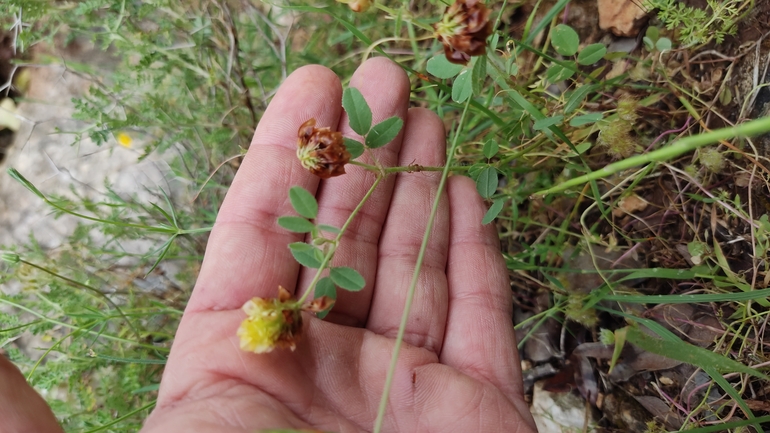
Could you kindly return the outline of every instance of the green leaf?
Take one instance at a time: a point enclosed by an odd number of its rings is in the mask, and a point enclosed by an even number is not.
[[[607,47],[603,44],[599,43],[595,43],[587,46],[580,52],[577,58],[577,62],[581,65],[591,65],[597,62],[603,58],[607,51]]]
[[[326,232],[337,234],[341,233],[340,232],[340,229],[336,227],[329,225],[323,224],[319,224],[318,226],[319,230]]]
[[[362,136],[366,135],[370,131],[372,120],[372,115],[371,110],[360,91],[358,89],[350,87],[343,92],[342,104],[348,115],[350,127],[358,134]]]
[[[656,43],[655,44],[655,48],[659,51],[664,51],[671,50],[672,46],[672,41],[668,38],[664,37],[659,39],[658,39]]]
[[[645,34],[646,37],[650,38],[653,42],[658,40],[659,38],[659,28],[655,26],[649,26],[646,31]]]
[[[29,181],[14,168],[9,168],[7,171],[10,177],[14,179],[31,192],[40,198],[45,200],[45,196]]]
[[[477,190],[482,197],[486,199],[492,196],[495,192],[497,188],[498,184],[498,175],[497,170],[493,167],[487,167],[480,173],[476,182]]]
[[[696,428],[689,428],[685,431],[692,433],[720,433],[732,431],[740,432],[741,431],[746,431],[740,428],[746,426],[753,424],[770,422],[770,415],[757,417],[735,421],[727,422]],[[759,427],[755,427],[757,431],[761,431]]]
[[[482,220],[482,225],[490,224],[499,214],[503,208],[504,204],[507,200],[505,198],[501,198],[494,201],[492,205],[489,209],[484,216]]]
[[[654,51],[654,47],[655,48],[653,40],[646,36],[643,38],[644,47],[648,49],[648,51]]]
[[[526,98],[514,89],[510,89],[508,93],[511,98],[534,119],[541,119],[545,117],[535,105],[533,104]]]
[[[456,76],[463,69],[463,65],[451,63],[447,60],[445,55],[442,52],[427,61],[426,70],[432,75],[440,79],[447,79]]]
[[[314,291],[314,299],[317,299],[321,297],[326,296],[331,299],[335,300],[337,299],[336,286],[329,277],[324,277],[319,280],[316,284]],[[327,309],[327,310],[317,313],[317,318],[323,319],[331,310],[331,308]]]
[[[560,54],[564,56],[571,56],[577,53],[579,45],[579,37],[576,31],[569,26],[564,24],[558,24],[552,31],[551,35],[553,48]]]
[[[393,116],[375,125],[366,136],[366,146],[373,149],[378,148],[387,144],[393,140],[397,136],[403,125],[403,121],[397,116]]]
[[[313,219],[317,216],[318,206],[316,199],[310,192],[299,186],[294,186],[289,191],[289,197],[292,205],[296,212],[302,216],[309,219]]]
[[[557,115],[555,116],[546,118],[535,121],[533,125],[533,129],[539,131],[547,129],[555,125],[562,123],[564,116],[562,115]]]
[[[699,275],[695,272],[691,270],[685,269],[655,268],[648,268],[646,269],[636,270],[621,278],[618,282],[626,281],[643,278],[673,279],[676,280],[689,280],[697,278]]]
[[[626,335],[628,341],[646,351],[703,368],[713,368],[722,373],[733,373],[738,372],[750,375],[765,380],[770,380],[770,376],[750,367],[719,354],[683,341],[677,337],[677,341],[656,338],[646,334],[637,326],[629,326]]]
[[[743,399],[739,392],[735,389],[734,385],[729,382],[713,367],[704,367],[703,369],[714,381],[721,388],[729,395],[733,398],[746,414],[749,420],[755,420],[754,426],[756,431],[763,431],[763,430],[756,421],[756,418],[747,404]]]
[[[557,83],[568,79],[572,77],[575,73],[574,69],[567,68],[559,64],[555,64],[548,68],[546,72],[546,80],[550,83]]]
[[[762,299],[770,297],[770,288],[767,289],[753,290],[745,292],[687,295],[686,294],[664,295],[609,295],[602,296],[602,300],[606,300],[615,301],[623,303],[650,304],[686,304],[717,302],[736,302],[740,301]]]
[[[487,76],[486,67],[487,69],[487,61],[486,57],[473,57],[472,64],[472,88],[473,94],[478,95],[482,93]]]
[[[468,99],[472,94],[471,70],[465,68],[455,79],[452,88],[452,99],[454,102],[461,103]]]
[[[323,260],[323,253],[318,248],[303,242],[296,242],[289,244],[289,247],[293,256],[297,262],[306,267],[316,269],[320,267]]]
[[[603,117],[603,113],[599,112],[595,112],[576,116],[571,119],[569,123],[571,127],[577,127],[593,123],[600,121]]]
[[[493,139],[491,139],[484,143],[483,152],[484,156],[489,159],[493,157],[498,153],[499,147],[498,143]]]
[[[575,146],[575,150],[569,152],[568,157],[574,157],[580,155],[584,153],[592,147],[593,143],[589,141],[586,141]]]
[[[278,218],[278,224],[282,227],[290,231],[298,233],[308,233],[312,231],[315,227],[313,223],[302,217],[292,216],[284,216]]]
[[[518,65],[516,62],[516,56],[512,55],[505,61],[505,70],[508,74],[512,76],[516,76],[518,73]]]
[[[351,159],[355,159],[362,155],[365,149],[363,144],[356,140],[345,137],[343,137],[343,142],[347,150],[351,154]]]
[[[366,283],[364,278],[354,269],[347,267],[335,267],[330,270],[330,276],[333,282],[341,288],[350,291],[360,291],[365,287]]]
[[[485,163],[476,163],[469,167],[467,172],[469,177],[471,177],[474,181],[478,179],[479,174],[483,171],[483,169],[487,168],[489,165]]]
[[[609,367],[609,372],[612,372],[620,357],[621,353],[626,341],[628,327],[616,329],[613,335],[614,345],[613,353]]]
[[[564,107],[564,113],[569,114],[577,108],[582,105],[582,103],[591,92],[595,90],[596,87],[593,85],[583,85],[572,92],[567,102]]]

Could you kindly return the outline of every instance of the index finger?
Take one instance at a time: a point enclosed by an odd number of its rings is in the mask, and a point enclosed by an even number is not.
[[[338,124],[341,112],[341,85],[337,76],[324,66],[304,66],[292,73],[282,85],[259,122],[248,152],[227,194],[211,233],[199,277],[186,311],[237,309],[252,297],[276,297],[279,284],[293,292],[299,268],[286,245],[302,240],[304,235],[290,233],[276,224],[279,216],[295,214],[288,198],[288,189],[297,184],[315,194],[319,179],[302,168],[296,156],[297,134],[299,127],[310,118],[315,118],[319,127],[330,126],[334,128]]]

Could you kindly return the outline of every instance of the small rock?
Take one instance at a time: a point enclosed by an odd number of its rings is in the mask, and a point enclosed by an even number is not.
[[[543,381],[536,383],[533,390],[532,413],[539,433],[579,433],[585,431],[592,433],[596,431],[593,426],[597,425],[590,412],[586,414],[586,404],[584,399],[572,392],[556,393],[543,390]],[[584,425],[588,420],[588,429],[584,430]]]
[[[645,22],[647,17],[647,12],[634,1],[630,0],[598,0],[599,22],[600,29],[609,30],[614,34],[618,36],[631,37],[638,35],[639,31]]]

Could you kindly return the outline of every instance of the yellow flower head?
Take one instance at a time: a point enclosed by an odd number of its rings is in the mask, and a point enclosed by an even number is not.
[[[282,287],[279,287],[279,297],[266,299],[260,298],[254,298],[246,302],[242,308],[248,317],[242,322],[237,332],[240,342],[240,348],[245,351],[256,353],[267,353],[272,351],[276,346],[289,348],[293,351],[296,347],[296,342],[300,336],[302,328],[301,306],[292,299],[288,291]]]
[[[132,144],[132,138],[127,134],[122,132],[118,134],[116,138],[118,143],[122,146],[128,148],[130,148]]]

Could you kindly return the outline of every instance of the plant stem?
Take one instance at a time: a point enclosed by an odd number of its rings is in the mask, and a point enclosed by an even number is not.
[[[57,273],[49,269],[20,258],[18,263],[21,263],[48,274],[56,278],[63,280],[73,286],[79,287],[87,290],[102,298],[117,311],[121,318],[123,318],[129,327],[139,340],[142,336],[134,325],[123,312],[120,307],[111,300],[107,294],[94,287],[88,285],[69,278],[63,275]]]
[[[713,143],[741,136],[745,137],[758,135],[770,132],[770,116],[748,122],[734,127],[724,128],[705,133],[684,138],[669,146],[644,154],[631,157],[608,165],[603,168],[569,180],[547,189],[536,192],[532,196],[541,197],[581,185],[587,182],[597,180],[630,168],[643,164],[670,160],[688,152]]]
[[[83,433],[95,433],[106,430],[107,428],[117,424],[122,421],[146,410],[152,409],[156,404],[158,400],[153,400],[153,401],[141,407],[129,412],[122,416],[117,418],[112,421],[108,423],[87,431]]]
[[[150,232],[163,233],[174,235],[192,234],[211,231],[214,227],[210,227],[191,229],[183,229],[162,224],[155,226],[123,222],[115,220],[108,220],[79,213],[66,208],[51,200],[39,190],[32,183],[19,173],[16,169],[10,168],[7,172],[12,178],[20,183],[27,189],[41,199],[47,204],[57,210],[85,220],[121,227],[142,229]]]
[[[394,9],[388,7],[379,2],[374,2],[374,7],[388,14],[392,17],[396,17],[399,12]],[[410,18],[405,17],[404,18],[402,14],[403,19],[407,22],[430,32],[434,32],[434,29],[430,26],[419,22]]]
[[[383,168],[377,166],[364,163],[357,161],[350,161],[349,164],[358,166],[363,168],[376,174],[380,173],[387,174],[403,172],[411,173],[414,172],[430,172],[443,171],[446,167],[425,166],[414,164],[406,166],[402,166]],[[467,171],[471,166],[452,166],[448,168],[451,171]]]
[[[315,286],[321,278],[321,274],[326,268],[332,259],[342,237],[353,220],[373,193],[381,181],[385,177],[382,175],[377,175],[373,184],[351,213],[348,218],[331,244],[331,246],[325,255],[314,277],[303,294],[298,300],[297,302],[300,306],[305,302],[310,293],[312,293]]]
[[[459,139],[470,102],[472,98],[468,98],[466,102],[453,139],[442,174],[421,244],[411,282],[406,297],[404,309],[395,343],[390,365],[388,370],[376,420],[374,426],[373,433],[380,433],[388,401],[389,394],[398,359],[399,352],[401,347],[418,279],[430,236],[443,192],[450,169],[450,165],[459,143]]]
[[[103,330],[95,330],[90,328],[95,327],[96,321],[88,322],[85,326],[81,326],[53,319],[44,314],[0,296],[0,303],[2,303],[31,314],[43,321],[57,325],[64,328],[74,329],[81,332],[98,337],[138,347],[159,351],[169,352],[170,348],[140,342],[140,341],[119,337],[103,332]]]

